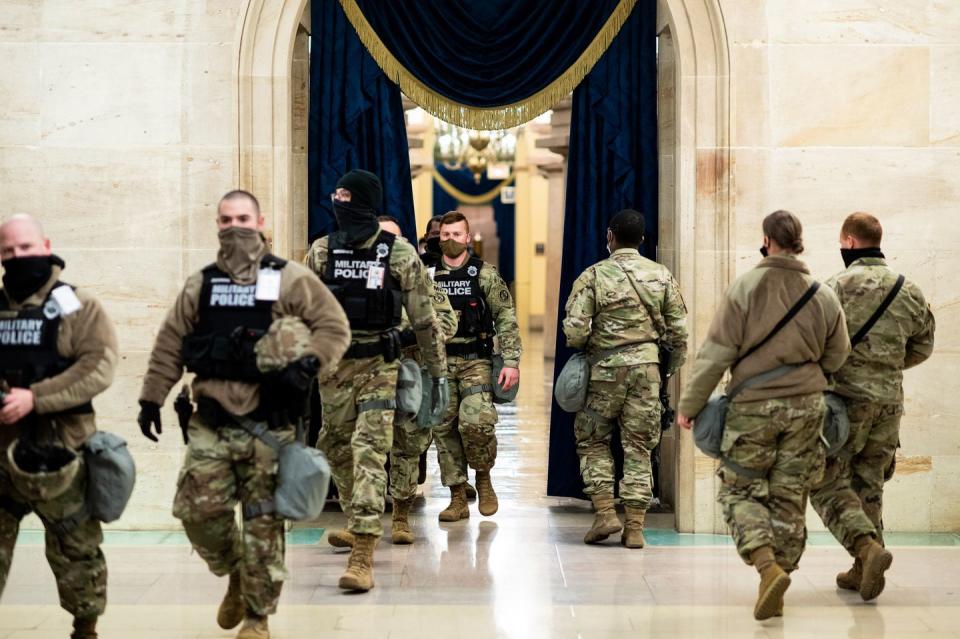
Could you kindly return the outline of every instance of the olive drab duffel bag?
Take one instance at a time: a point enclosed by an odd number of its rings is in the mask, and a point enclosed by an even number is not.
[[[558,376],[554,385],[554,397],[560,408],[567,412],[574,413],[583,409],[586,401],[587,389],[590,379],[590,364],[585,353],[581,351],[575,353],[569,358]]]
[[[491,359],[492,365],[492,377],[491,382],[493,398],[494,403],[501,404],[505,404],[515,401],[519,390],[519,380],[509,390],[505,390],[499,381],[500,375],[504,367],[504,360],[501,354],[494,354]]]
[[[125,509],[134,489],[136,474],[135,464],[126,442],[122,437],[105,431],[96,431],[82,447],[87,475],[87,505],[91,516],[101,522],[108,523],[119,519]]]
[[[330,467],[325,457],[318,449],[306,446],[298,440],[282,444],[270,431],[266,423],[254,421],[240,416],[236,422],[245,430],[275,451],[278,457],[277,485],[273,499],[253,504],[245,504],[243,508],[245,520],[269,514],[296,521],[315,519],[321,514],[325,503],[331,476]]]
[[[415,360],[408,358],[403,358],[400,362],[398,372],[396,396],[396,423],[403,423],[415,418],[419,415],[424,395],[424,382],[419,364]],[[429,389],[430,380],[426,382]]]

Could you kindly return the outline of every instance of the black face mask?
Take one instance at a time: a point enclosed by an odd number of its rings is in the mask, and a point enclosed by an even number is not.
[[[441,255],[442,251],[441,250],[440,240],[439,236],[435,236],[427,239],[425,245],[425,252],[437,255]]]
[[[13,258],[2,261],[4,272],[2,279],[5,291],[13,299],[18,302],[22,302],[43,287],[50,280],[53,265],[64,266],[63,260],[50,254],[43,256],[36,256]]]
[[[355,204],[350,202],[334,201],[334,212],[339,228],[345,235],[348,244],[358,244],[371,237],[379,230],[379,226],[376,215],[373,209],[367,206]]]
[[[769,256],[768,248],[765,246],[761,246],[760,251],[761,255],[765,258]]]
[[[879,258],[883,259],[884,255],[881,251],[879,247],[867,247],[869,248],[849,249],[840,248],[842,258],[846,267],[848,267],[857,260],[863,258]]]

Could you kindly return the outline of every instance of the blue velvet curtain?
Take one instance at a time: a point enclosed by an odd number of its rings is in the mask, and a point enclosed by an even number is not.
[[[414,211],[408,144],[399,87],[387,78],[364,47],[337,0],[313,0],[312,9],[311,71],[309,134],[309,214],[308,232],[311,240],[336,229],[329,196],[339,178],[350,169],[365,169],[376,173],[382,181],[384,192],[382,213],[398,218],[405,236],[416,245],[417,232]]]
[[[646,239],[641,250],[649,259],[654,259],[657,242],[657,196],[658,173],[656,95],[656,3],[651,0],[639,2],[606,53],[574,92],[569,152],[562,269],[561,274],[555,376],[573,352],[566,345],[562,330],[563,308],[576,278],[585,268],[606,257],[606,232],[609,219],[622,208],[635,208],[646,215]],[[554,402],[552,407],[548,472],[548,495],[583,497],[573,431],[574,416],[563,411]]]
[[[486,0],[479,1],[380,0],[356,0],[369,24],[400,63],[429,88],[449,99],[475,107],[503,106],[529,97],[549,84],[572,65],[594,38],[618,4],[618,0]],[[640,0],[653,5],[653,0]]]
[[[499,240],[498,257],[498,270],[509,286],[515,278],[515,204],[504,204],[498,194],[491,202]],[[478,186],[474,180],[473,175],[469,169],[451,170],[438,163],[435,168],[450,184],[460,191],[468,195],[480,195],[490,192],[502,181],[483,178]],[[457,199],[449,194],[434,179],[433,190],[433,215],[442,215],[449,211],[457,209],[460,203]]]

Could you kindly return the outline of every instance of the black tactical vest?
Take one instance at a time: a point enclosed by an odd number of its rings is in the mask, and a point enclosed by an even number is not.
[[[382,230],[373,245],[368,248],[358,248],[347,246],[341,233],[333,233],[329,237],[326,267],[321,278],[343,307],[352,329],[359,330],[385,331],[400,325],[402,309],[402,288],[399,281],[390,273],[390,259],[397,236]],[[382,267],[385,272],[380,288],[367,288],[369,269],[376,266]]]
[[[491,337],[495,331],[491,312],[480,284],[479,275],[484,263],[479,258],[471,257],[459,269],[450,271],[448,266],[439,261],[429,265],[435,267],[434,283],[437,288],[444,291],[448,295],[452,308],[459,313],[458,331],[454,337]]]
[[[214,263],[202,269],[203,281],[200,294],[197,323],[193,333],[183,339],[182,358],[186,369],[203,379],[218,379],[253,382],[261,382],[263,375],[256,366],[255,344],[267,331],[272,321],[272,309],[274,301],[256,300],[256,284],[237,284]],[[261,259],[260,268],[282,270],[286,264],[285,260],[268,254]]]
[[[57,345],[61,320],[60,307],[52,297],[53,290],[70,285],[59,282],[52,287],[42,306],[11,311],[6,296],[0,296],[0,379],[6,380],[11,387],[29,388],[31,384],[50,378],[67,370],[75,361],[59,355]],[[93,412],[92,404],[88,402],[63,412],[73,414]]]

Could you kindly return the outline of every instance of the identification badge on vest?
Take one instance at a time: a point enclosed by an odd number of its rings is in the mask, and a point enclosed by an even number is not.
[[[277,301],[279,298],[281,278],[281,271],[273,268],[259,269],[256,284],[255,299],[262,301]]]
[[[83,306],[71,287],[67,286],[59,286],[51,291],[50,296],[56,303],[59,307],[60,315],[67,316],[79,310]]]
[[[366,286],[367,289],[379,289],[383,287],[385,272],[384,266],[380,265],[371,265],[369,268],[367,277]]]

